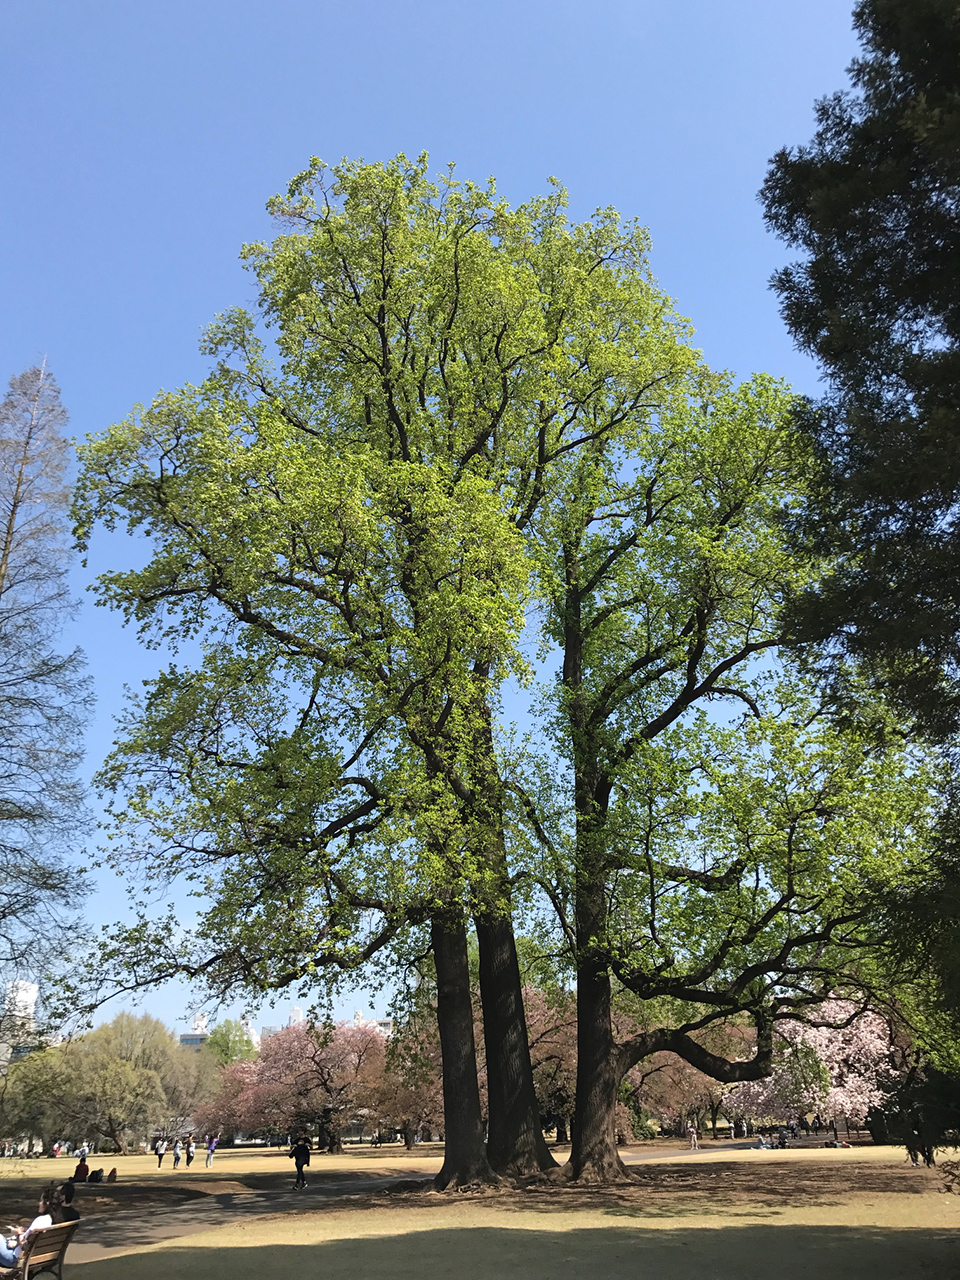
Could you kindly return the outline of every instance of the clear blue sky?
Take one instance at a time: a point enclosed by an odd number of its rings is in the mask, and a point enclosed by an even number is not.
[[[815,389],[815,371],[793,351],[766,282],[786,251],[765,232],[755,196],[774,150],[810,138],[814,99],[841,87],[855,48],[847,0],[355,0],[6,0],[0,11],[1,232],[0,378],[47,357],[78,436],[100,430],[157,391],[199,378],[205,369],[196,347],[202,327],[220,310],[252,298],[252,282],[237,262],[240,244],[270,233],[263,204],[316,154],[329,161],[429,152],[438,169],[455,160],[462,177],[496,176],[501,194],[514,203],[542,190],[550,174],[567,184],[575,218],[610,204],[650,226],[654,273],[694,323],[707,361],[745,376],[758,369],[787,377],[801,390]],[[87,743],[90,773],[108,751],[124,685],[150,676],[158,662],[88,597],[70,634],[87,652],[99,702]],[[88,915],[97,922],[116,918],[124,899],[105,875]],[[153,993],[143,1007],[172,1023],[183,1011],[182,991]],[[97,548],[98,567],[129,553],[117,545]]]

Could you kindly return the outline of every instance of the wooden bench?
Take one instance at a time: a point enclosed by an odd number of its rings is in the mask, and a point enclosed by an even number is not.
[[[48,1272],[62,1280],[62,1270],[64,1255],[75,1231],[80,1224],[75,1220],[38,1230],[30,1235],[16,1266],[12,1269],[0,1272],[0,1276],[24,1280]]]

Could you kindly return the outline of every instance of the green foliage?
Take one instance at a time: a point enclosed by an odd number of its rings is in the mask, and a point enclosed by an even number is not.
[[[920,1060],[916,1063],[882,1107],[872,1112],[868,1121],[876,1141],[891,1141],[904,1146],[915,1159],[922,1157],[927,1165],[934,1165],[937,1148],[951,1146],[955,1151],[960,1142],[960,1073],[941,1071],[928,1062]]]
[[[940,785],[929,853],[911,868],[907,876],[894,882],[882,881],[874,887],[874,909],[882,945],[877,966],[878,979],[892,992],[901,1015],[912,1030],[913,1038],[934,1066],[947,1072],[960,1070],[960,832],[956,802],[956,779],[954,769],[949,769]]]
[[[102,574],[97,592],[152,641],[201,654],[193,665],[171,664],[132,703],[99,781],[110,797],[116,864],[161,886],[181,876],[194,888],[201,918],[188,932],[149,918],[105,941],[105,965],[136,966],[140,982],[184,974],[219,995],[316,984],[379,956],[413,958],[420,928],[440,910],[504,915],[537,880],[556,912],[570,959],[615,976],[646,1007],[675,1017],[654,1048],[716,1054],[688,1036],[723,1018],[754,1018],[766,1032],[775,1013],[800,1009],[856,976],[861,880],[896,882],[914,858],[926,820],[926,762],[908,756],[872,706],[838,729],[823,696],[777,660],[783,600],[808,585],[818,567],[793,555],[782,525],[810,488],[811,456],[792,426],[795,401],[781,382],[759,375],[741,386],[704,368],[646,266],[647,235],[609,210],[570,225],[562,189],[510,210],[490,186],[427,179],[425,159],[309,167],[271,207],[282,233],[244,252],[260,288],[254,313],[229,312],[211,328],[205,347],[214,364],[203,384],[164,395],[84,446],[75,515],[82,543],[98,524],[144,534],[151,554],[141,569]],[[495,722],[505,681],[530,679],[530,639],[563,648],[559,679],[544,693],[547,757],[503,745]]]
[[[864,977],[860,954],[873,940],[865,884],[899,883],[927,854],[934,769],[919,753],[906,752],[890,716],[869,697],[841,723],[827,695],[793,669],[781,651],[783,600],[801,588],[817,566],[792,554],[781,515],[801,502],[812,474],[809,455],[792,426],[792,399],[780,384],[760,376],[735,389],[727,380],[701,374],[697,390],[679,387],[653,423],[641,423],[613,447],[606,442],[574,461],[535,522],[550,636],[563,651],[559,677],[542,699],[553,732],[548,745],[568,770],[540,768],[526,806],[541,847],[539,874],[581,975],[596,986],[610,975],[655,1010],[622,1050],[623,1066],[661,1048],[674,1050],[708,1073],[764,1072],[771,1021],[784,1013],[797,1013]],[[763,1031],[749,1069],[709,1050],[697,1034],[718,1020],[747,1015]]]
[[[166,669],[133,704],[99,782],[111,796],[117,863],[163,882],[180,875],[195,885],[202,916],[188,934],[148,921],[104,941],[107,966],[136,959],[146,981],[184,973],[217,993],[304,984],[363,963],[443,904],[505,906],[510,892],[501,850],[503,794],[491,724],[503,680],[527,673],[522,641],[537,566],[526,534],[556,480],[584,452],[651,418],[697,367],[685,330],[648,276],[646,233],[607,210],[580,226],[567,222],[562,189],[512,210],[489,187],[427,178],[425,159],[382,164],[311,165],[270,207],[285,233],[244,251],[260,290],[255,314],[232,311],[212,326],[205,345],[214,369],[200,386],[165,395],[84,446],[75,513],[81,543],[97,524],[146,534],[153,550],[143,568],[101,575],[98,593],[153,641],[201,646],[200,663]],[[257,325],[270,324],[280,360],[271,362]]]
[[[121,1013],[113,1021],[71,1041],[32,1053],[9,1066],[2,1098],[2,1128],[8,1134],[38,1134],[47,1146],[58,1138],[107,1140],[124,1153],[130,1141],[145,1138],[152,1127],[179,1129],[185,1119],[214,1088],[216,1072],[212,1058],[180,1047],[170,1032],[156,1019]]]
[[[204,1048],[211,1053],[221,1066],[229,1066],[236,1062],[256,1057],[257,1049],[242,1023],[232,1019],[226,1019],[216,1025],[207,1038]]]

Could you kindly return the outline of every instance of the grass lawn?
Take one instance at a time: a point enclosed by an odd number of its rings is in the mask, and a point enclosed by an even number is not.
[[[119,1156],[98,1154],[88,1157],[89,1168],[118,1169],[118,1182],[77,1186],[76,1202],[84,1216],[123,1209],[142,1209],[181,1205],[204,1196],[288,1187],[295,1171],[286,1149],[266,1148],[239,1149],[223,1148],[216,1153],[213,1169],[206,1170],[201,1152],[188,1171],[183,1161],[175,1172],[169,1151],[158,1169],[156,1155]],[[402,1146],[349,1148],[343,1156],[329,1156],[313,1152],[311,1173],[316,1180],[329,1179],[340,1183],[372,1176],[408,1177],[412,1174],[426,1178],[438,1171],[442,1162],[441,1144],[419,1146],[409,1154]],[[52,1181],[62,1182],[74,1171],[76,1158],[26,1160],[0,1157],[0,1225],[33,1216],[40,1190]]]
[[[895,1148],[769,1152],[724,1150],[722,1144],[691,1158],[666,1150],[636,1166],[637,1185],[607,1189],[542,1187],[475,1194],[436,1194],[423,1189],[349,1194],[352,1177],[432,1172],[440,1158],[437,1150],[366,1149],[339,1157],[314,1157],[313,1180],[335,1182],[346,1196],[331,1202],[308,1196],[289,1213],[240,1219],[222,1227],[94,1262],[67,1262],[68,1274],[80,1280],[266,1280],[388,1280],[561,1280],[635,1280],[923,1280],[960,1278],[960,1197],[943,1193],[936,1171],[912,1170]],[[197,1171],[193,1193],[290,1186],[290,1162],[283,1154],[227,1152],[217,1156],[218,1168]],[[144,1156],[118,1162],[122,1186],[170,1204],[186,1180]],[[624,1154],[649,1154],[649,1146],[632,1148]],[[0,1182],[0,1196],[12,1185],[9,1179]]]

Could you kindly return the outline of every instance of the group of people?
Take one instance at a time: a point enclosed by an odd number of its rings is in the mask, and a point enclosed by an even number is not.
[[[18,1141],[5,1141],[0,1144],[0,1156],[7,1157],[27,1156],[40,1154],[42,1149],[37,1140],[33,1139],[24,1142]],[[51,1145],[50,1152],[55,1158],[61,1155],[70,1156],[73,1151],[84,1158],[90,1153],[91,1147],[85,1142],[80,1146],[69,1141],[57,1140]]]
[[[74,1189],[73,1179],[59,1185],[52,1184],[41,1192],[36,1216],[25,1228],[8,1227],[4,1238],[0,1244],[0,1268],[12,1268],[16,1266],[31,1235],[41,1230],[63,1222],[79,1220],[80,1214],[73,1205]]]
[[[70,1141],[66,1141],[58,1140],[52,1145],[51,1150],[54,1157],[58,1157],[62,1154],[69,1157],[73,1151],[84,1158],[90,1153],[90,1149],[89,1144],[85,1142],[78,1146]]]
[[[83,1153],[81,1153],[78,1163],[70,1180],[73,1183],[82,1183],[86,1182],[95,1183],[103,1182],[114,1183],[117,1179],[117,1171],[114,1166],[106,1176],[102,1168],[91,1170]]]
[[[189,1134],[186,1139],[176,1138],[172,1146],[173,1168],[177,1169],[184,1155],[187,1169],[191,1166],[196,1154],[196,1144],[193,1134]],[[211,1168],[219,1139],[217,1135],[205,1135],[203,1140],[206,1153],[205,1167]],[[158,1160],[158,1168],[162,1167],[164,1157],[170,1145],[166,1136],[161,1135],[155,1140],[154,1151]]]

